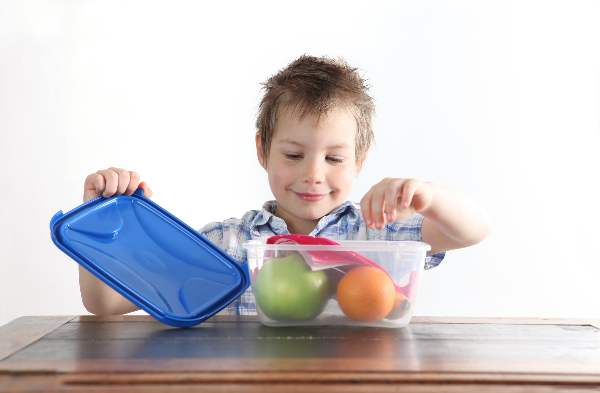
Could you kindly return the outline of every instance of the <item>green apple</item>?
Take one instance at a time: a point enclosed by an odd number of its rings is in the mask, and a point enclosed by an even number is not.
[[[271,319],[283,321],[298,321],[311,320],[321,313],[330,295],[327,273],[320,271],[312,271],[297,252],[284,257],[271,259],[266,262],[257,275],[253,289],[256,301],[263,313]]]

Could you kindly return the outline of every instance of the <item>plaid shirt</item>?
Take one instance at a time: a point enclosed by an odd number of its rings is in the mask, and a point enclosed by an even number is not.
[[[416,214],[404,221],[398,221],[386,224],[384,229],[372,229],[367,227],[357,204],[347,201],[319,220],[316,226],[309,235],[329,238],[333,240],[381,240],[394,241],[405,240],[422,241],[421,233],[423,218],[421,214]],[[261,211],[253,210],[246,212],[241,219],[231,218],[221,222],[213,222],[204,226],[199,232],[218,246],[236,260],[242,262],[246,260],[246,252],[241,245],[248,240],[265,239],[274,235],[289,234],[287,226],[284,220],[274,215],[276,208],[276,201],[266,201]],[[256,315],[256,309],[254,297],[250,287],[242,296],[222,310],[219,314],[250,315]],[[424,269],[430,269],[440,264],[446,254],[442,252],[426,257]]]

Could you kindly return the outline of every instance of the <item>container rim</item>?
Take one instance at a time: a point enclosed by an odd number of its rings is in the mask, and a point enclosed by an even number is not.
[[[398,251],[419,252],[432,250],[429,244],[419,241],[403,240],[395,241],[373,240],[336,240],[340,245],[303,245],[292,243],[266,244],[266,240],[250,240],[243,243],[242,247],[247,250],[292,251]]]

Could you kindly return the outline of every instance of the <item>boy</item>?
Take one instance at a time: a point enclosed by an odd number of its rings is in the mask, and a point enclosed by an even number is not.
[[[302,56],[272,77],[264,85],[265,93],[260,104],[256,125],[255,143],[259,163],[266,171],[275,200],[266,202],[261,210],[250,210],[240,219],[231,218],[222,222],[210,223],[199,231],[238,261],[245,261],[245,252],[241,246],[243,242],[279,234],[298,233],[344,240],[419,240],[432,245],[425,264],[426,269],[437,266],[445,256],[445,251],[475,244],[487,236],[489,229],[483,213],[457,195],[437,185],[413,179],[386,178],[373,186],[361,200],[360,207],[346,200],[354,179],[359,173],[373,139],[371,124],[374,106],[365,84],[355,69],[340,60]],[[80,267],[80,287],[83,302],[87,310],[96,315],[124,314],[135,311],[137,307]],[[132,194],[140,185],[149,197],[153,193],[136,172],[112,167],[89,175],[84,183],[84,202],[99,195]],[[250,289],[229,306],[223,313],[256,314],[253,294]]]

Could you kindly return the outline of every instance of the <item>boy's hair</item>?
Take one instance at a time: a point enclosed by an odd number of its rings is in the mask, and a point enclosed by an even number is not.
[[[325,57],[316,57],[303,55],[263,83],[264,95],[260,103],[256,124],[257,130],[260,135],[264,157],[267,161],[278,116],[283,109],[291,109],[299,114],[300,118],[308,114],[319,117],[328,113],[331,109],[341,106],[348,108],[355,117],[357,128],[355,139],[355,145],[356,161],[362,163],[373,141],[372,119],[374,112],[374,105],[373,100],[368,94],[368,87],[355,68],[351,68],[342,58],[336,60]]]

